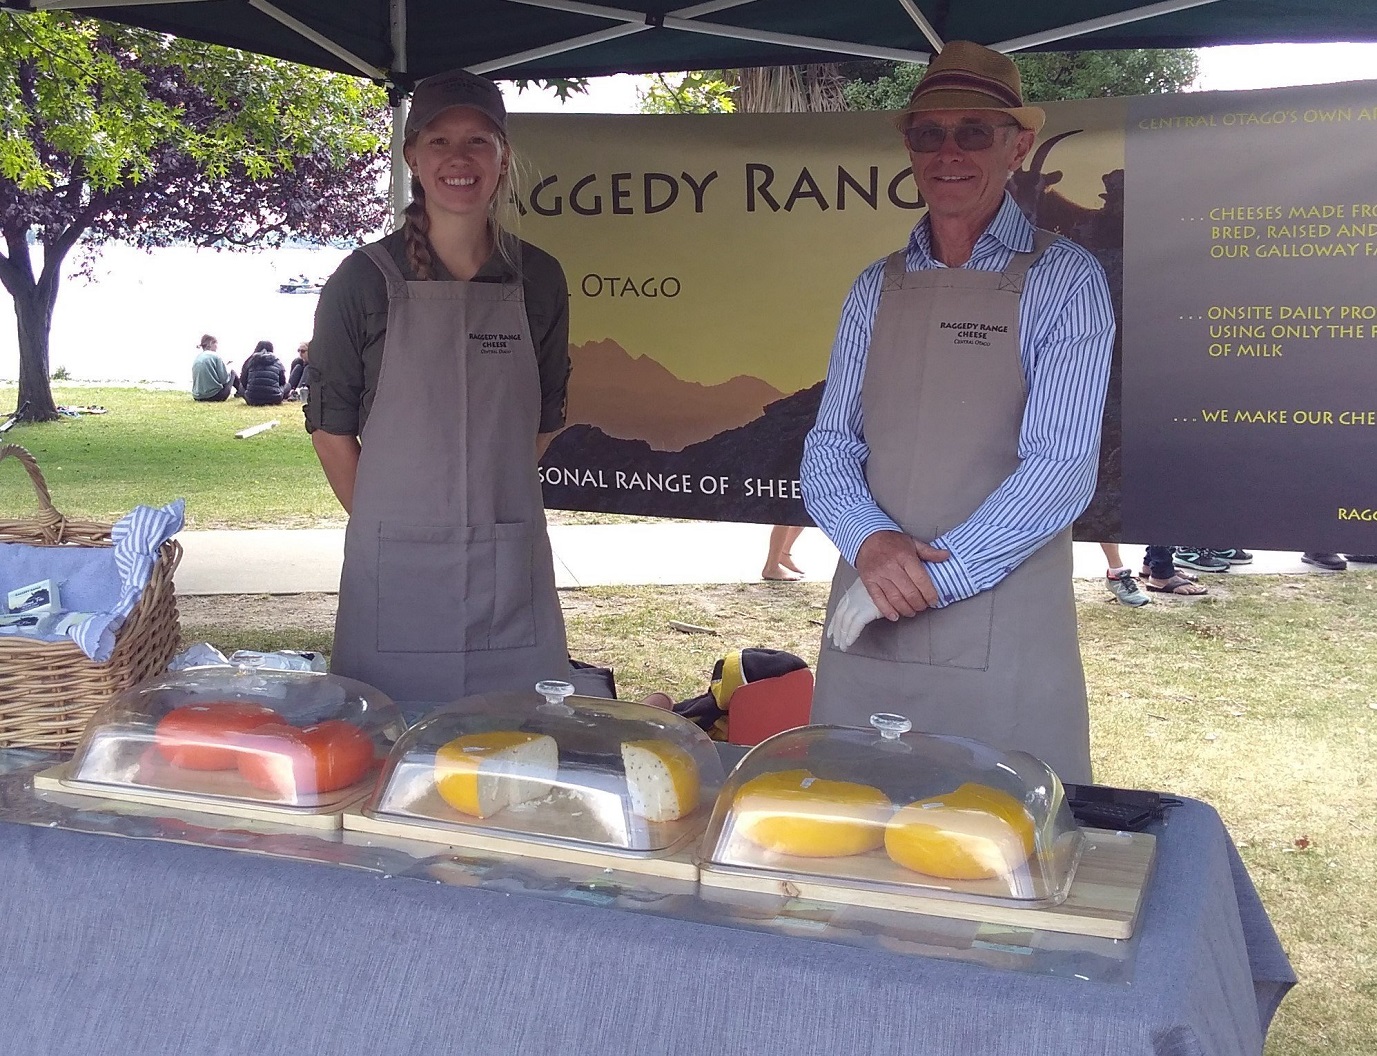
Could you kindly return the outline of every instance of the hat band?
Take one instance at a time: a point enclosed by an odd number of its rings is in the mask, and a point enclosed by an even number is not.
[[[992,98],[1004,107],[1021,108],[1024,104],[1019,95],[1001,81],[965,71],[951,70],[931,73],[923,79],[913,96],[910,105],[923,95],[937,90],[969,91]]]

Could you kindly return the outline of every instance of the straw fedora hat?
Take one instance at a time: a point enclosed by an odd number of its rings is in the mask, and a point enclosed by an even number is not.
[[[910,114],[938,110],[996,110],[1009,114],[1023,129],[1039,132],[1046,120],[1044,109],[1024,105],[1018,68],[1007,56],[972,42],[958,40],[949,42],[931,61],[899,117],[900,127],[906,127]]]

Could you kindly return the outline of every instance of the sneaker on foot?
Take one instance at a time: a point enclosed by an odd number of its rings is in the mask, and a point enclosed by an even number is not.
[[[1347,563],[1343,557],[1336,553],[1324,552],[1304,552],[1301,556],[1302,562],[1331,571],[1341,571],[1346,569]]]
[[[1229,562],[1216,555],[1214,551],[1207,548],[1181,547],[1175,547],[1173,555],[1173,561],[1175,565],[1194,569],[1206,572],[1223,572],[1229,569]]]
[[[1139,587],[1138,581],[1127,568],[1115,574],[1107,576],[1107,588],[1115,597],[1119,603],[1135,607],[1148,604],[1151,600]]]
[[[1232,565],[1243,565],[1252,563],[1255,555],[1241,548],[1220,549],[1212,551],[1216,556]]]

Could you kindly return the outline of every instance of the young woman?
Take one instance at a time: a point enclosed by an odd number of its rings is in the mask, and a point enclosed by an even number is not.
[[[567,283],[558,261],[503,229],[498,212],[510,203],[511,157],[502,98],[494,83],[461,70],[426,79],[417,86],[405,130],[405,158],[411,170],[413,198],[403,229],[347,257],[323,289],[309,350],[313,376],[306,407],[307,426],[326,476],[349,517],[331,670],[373,684],[402,703],[436,703],[479,692],[530,688],[539,679],[568,678],[570,671],[537,470],[537,459],[562,423],[569,370]]]
[[[309,341],[302,341],[297,348],[297,354],[288,368],[287,399],[305,399],[305,390],[309,387],[307,369],[309,361]]]

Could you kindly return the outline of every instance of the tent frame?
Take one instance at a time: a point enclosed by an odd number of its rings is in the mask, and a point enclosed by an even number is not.
[[[706,17],[727,9],[748,6],[758,0],[708,0],[658,16],[580,0],[504,0],[509,4],[569,13],[607,20],[609,27],[471,65],[471,72],[496,77],[527,62],[573,52],[588,46],[653,29],[711,35],[834,55],[925,64],[945,43],[914,0],[894,0],[933,47],[929,52],[876,46],[857,42],[751,29],[711,21]],[[406,66],[407,0],[389,0],[392,66],[383,70],[287,13],[270,0],[246,0],[249,5],[366,76],[388,87],[392,112],[392,164],[391,197],[395,224],[400,224],[409,196],[409,176],[402,149],[410,80]],[[1163,0],[1118,13],[1073,23],[989,45],[992,49],[1007,53],[1045,45],[1217,2],[1213,0]],[[93,13],[103,8],[204,3],[208,0],[27,0],[30,9],[42,11],[78,10]]]

